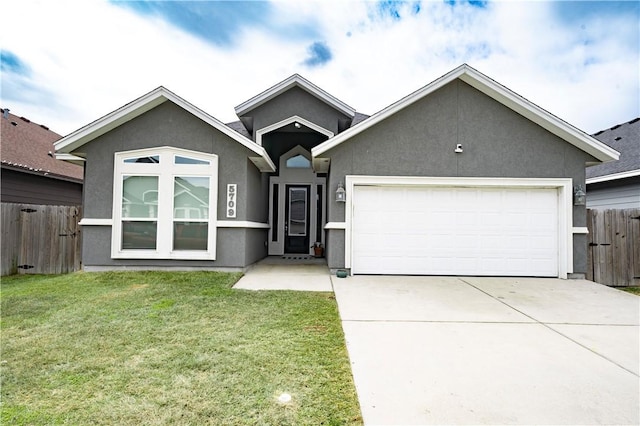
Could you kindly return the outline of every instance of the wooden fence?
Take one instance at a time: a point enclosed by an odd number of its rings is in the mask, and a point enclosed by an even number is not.
[[[640,286],[640,209],[608,210],[591,210],[587,211],[588,243],[588,258],[587,279],[610,286]]]
[[[79,222],[81,215],[81,208],[77,206],[56,206],[1,203],[1,214],[2,237],[1,246],[1,276],[18,273],[25,274],[56,274],[76,271],[81,269],[81,236]]]

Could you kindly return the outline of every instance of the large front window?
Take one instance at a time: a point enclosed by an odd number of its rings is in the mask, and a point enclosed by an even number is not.
[[[217,155],[207,154],[166,147],[154,149],[117,153],[115,157],[114,190],[114,227],[112,237],[112,258],[210,259],[215,259],[215,227],[217,192]]]

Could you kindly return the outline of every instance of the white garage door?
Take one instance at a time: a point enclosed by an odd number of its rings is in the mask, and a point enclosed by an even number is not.
[[[359,274],[449,275],[525,276],[558,276],[558,198],[556,189],[467,188],[431,187],[355,186],[353,197],[352,234],[352,273]]]

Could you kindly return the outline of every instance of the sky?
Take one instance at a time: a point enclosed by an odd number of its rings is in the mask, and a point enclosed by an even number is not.
[[[238,1],[180,1],[22,0],[0,3],[0,39],[1,105],[64,136],[119,108],[161,85],[223,122],[236,121],[234,107],[296,73],[362,113],[372,115],[460,65],[466,63],[558,117],[590,134],[640,116],[640,1],[487,1],[483,0],[379,1],[316,0]]]

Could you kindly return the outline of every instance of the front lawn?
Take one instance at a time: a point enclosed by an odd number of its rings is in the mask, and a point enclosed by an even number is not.
[[[210,272],[108,272],[45,276],[23,275],[2,278],[1,299],[1,362],[2,424],[193,424],[260,424],[267,425],[334,424],[362,424],[335,298],[330,293],[286,292],[251,292],[230,289],[241,275]],[[283,392],[291,395],[291,401],[283,404],[277,400]]]

